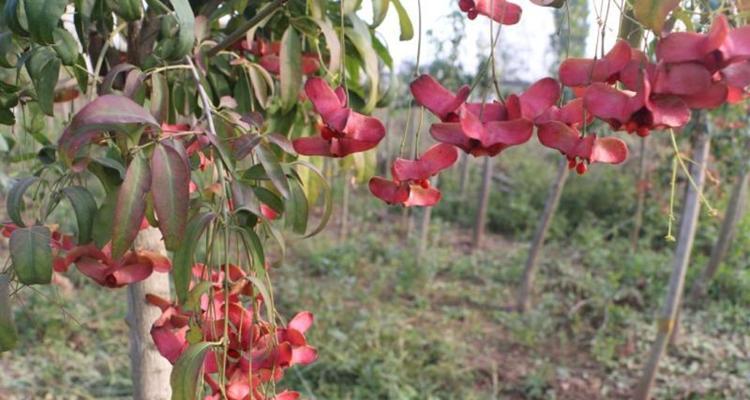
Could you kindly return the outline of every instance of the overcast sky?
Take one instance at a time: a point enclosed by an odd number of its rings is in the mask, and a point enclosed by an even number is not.
[[[497,47],[512,46],[514,52],[527,67],[519,78],[530,81],[549,75],[549,65],[553,61],[548,53],[549,39],[554,30],[553,13],[551,9],[534,5],[528,0],[513,0],[522,7],[523,13],[520,22],[515,25],[504,27]],[[489,38],[489,19],[479,15],[474,21],[467,20],[464,40],[461,49],[462,53],[459,62],[469,71],[475,71],[478,63],[477,53],[488,54]],[[423,33],[432,28],[438,37],[448,39],[454,34],[446,16],[457,9],[457,0],[422,0]],[[397,66],[406,61],[415,61],[417,48],[416,34],[414,40],[399,42],[400,31],[397,14],[392,5],[385,20],[378,30],[385,38]],[[607,49],[614,43],[619,16],[619,11],[612,6],[606,24],[608,28],[605,45]],[[591,29],[587,43],[587,55],[592,57],[597,27],[593,1],[589,0],[589,25]],[[416,33],[418,9],[417,0],[401,0],[412,19]],[[434,48],[424,36],[421,60],[428,63],[436,57]],[[371,0],[364,0],[362,16],[365,20],[371,20]],[[597,2],[596,7],[600,7],[601,3]]]

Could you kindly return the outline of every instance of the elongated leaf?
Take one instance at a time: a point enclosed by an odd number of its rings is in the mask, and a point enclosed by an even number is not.
[[[177,35],[176,42],[171,51],[167,59],[172,60],[178,60],[191,53],[195,40],[195,18],[192,9],[188,0],[170,0],[174,10],[179,26],[179,30]]]
[[[6,208],[8,216],[17,226],[22,227],[26,226],[23,220],[21,213],[24,207],[23,198],[24,194],[31,185],[40,179],[36,177],[27,177],[19,180],[11,187],[6,200]]]
[[[51,234],[49,228],[42,226],[31,226],[33,227],[20,228],[13,231],[9,243],[11,258],[14,270],[19,282],[26,285],[41,284],[47,284],[51,282],[52,272],[52,253],[50,245]]]
[[[25,12],[22,0],[6,0],[3,11],[3,21],[12,32],[20,36],[28,36],[27,26],[28,24],[25,16]]]
[[[152,180],[151,184],[154,203],[154,209],[159,222],[159,227],[164,237],[165,245],[168,250],[176,250],[180,244],[183,236],[188,216],[190,171],[187,167],[187,163],[174,148],[160,144],[155,147],[151,160]]]
[[[98,248],[102,248],[111,240],[114,215],[117,203],[117,191],[108,192],[108,193],[94,217],[94,222],[92,234],[94,242]]]
[[[633,5],[634,17],[646,27],[654,31],[657,35],[660,34],[669,13],[679,5],[679,0],[634,0]]]
[[[299,36],[296,30],[293,26],[289,26],[286,30],[282,38],[280,56],[280,73],[281,97],[282,107],[284,111],[288,111],[295,105],[298,100],[298,96],[302,81],[301,45]]]
[[[343,10],[344,14],[351,14],[357,11],[359,8],[361,4],[362,0],[340,0],[343,1]]]
[[[364,62],[364,69],[369,78],[370,88],[366,103],[362,112],[369,113],[375,108],[378,98],[379,74],[377,55],[373,47],[369,28],[365,23],[354,14],[348,16],[352,24],[353,28],[347,28],[346,33]]]
[[[328,70],[332,73],[341,73],[341,44],[338,36],[330,20],[326,19],[319,19],[313,19],[319,26],[324,36],[329,53],[329,61]]]
[[[268,72],[265,69],[258,65],[250,62],[245,68],[253,88],[253,92],[258,103],[262,108],[266,108],[268,104],[268,98],[274,94],[274,87],[272,78]]]
[[[85,52],[88,48],[89,34],[89,30],[91,23],[91,16],[94,10],[94,6],[97,0],[74,0],[75,9],[74,18],[74,22],[77,35]]]
[[[244,227],[240,230],[241,234],[241,238],[247,251],[250,252],[254,268],[263,269],[265,265],[265,255],[261,240],[258,235],[252,227]]]
[[[402,5],[400,0],[391,0],[391,1],[396,9],[398,14],[401,33],[399,39],[402,41],[407,41],[412,39],[414,35],[414,30],[409,16],[407,12]]]
[[[151,85],[152,83],[150,100],[151,102],[150,111],[157,121],[163,122],[167,119],[170,105],[169,104],[169,87],[166,78],[159,72],[151,74]]]
[[[285,198],[289,198],[289,184],[286,176],[282,168],[273,152],[265,142],[256,147],[256,154],[258,157],[265,170],[267,175],[281,195]]]
[[[151,175],[148,163],[141,153],[134,157],[129,166],[124,180],[119,190],[113,221],[112,238],[112,259],[118,260],[130,247],[138,233],[145,211],[145,198],[151,184]]]
[[[141,0],[109,0],[108,4],[112,10],[121,18],[126,21],[131,22],[138,21],[142,17],[143,11],[143,5]]]
[[[327,180],[320,170],[312,164],[303,160],[297,160],[294,164],[304,166],[311,173],[317,177],[321,187],[322,185],[321,191],[324,196],[323,204],[324,208],[323,213],[317,226],[305,235],[306,238],[316,235],[322,231],[329,221],[333,210],[333,201],[332,190]],[[312,182],[309,179],[308,182]]]
[[[82,109],[75,115],[71,123],[58,141],[61,158],[71,166],[76,155],[81,148],[89,143],[103,131],[114,131],[127,132],[126,129],[129,124],[146,124],[158,129],[159,125],[152,115],[145,109],[127,97],[116,95],[105,95],[97,98]]]
[[[17,346],[18,336],[14,321],[13,314],[10,302],[10,283],[8,277],[5,275],[0,275],[0,352],[11,350]]]
[[[54,92],[58,79],[61,62],[54,50],[48,47],[38,47],[26,61],[26,68],[33,82],[36,94],[37,101],[42,111],[46,114],[52,116],[53,114]]]
[[[201,236],[208,225],[216,216],[214,213],[208,212],[197,215],[190,220],[186,226],[183,243],[174,253],[172,274],[174,281],[175,289],[179,302],[182,303],[187,300],[188,291],[192,272],[193,258],[197,244]]]
[[[309,209],[308,202],[303,189],[298,181],[293,178],[290,183],[290,197],[286,207],[285,220],[286,226],[291,228],[293,232],[302,235],[306,233]]]
[[[73,208],[76,218],[78,229],[78,245],[86,244],[92,241],[93,224],[97,209],[96,201],[89,191],[85,188],[80,186],[66,187],[62,192],[69,200]]]
[[[52,43],[54,40],[53,33],[64,12],[67,4],[67,0],[24,0],[25,11],[28,22],[28,30],[33,40],[42,43]]]
[[[372,29],[378,27],[383,21],[386,17],[390,0],[372,0],[373,17],[373,21],[371,25]]]
[[[62,64],[70,66],[75,64],[79,55],[77,42],[74,36],[64,28],[56,28],[53,32],[54,41],[53,48],[62,62]]]
[[[170,378],[170,383],[172,391],[172,400],[193,400],[197,399],[197,390],[201,379],[200,374],[207,353],[214,344],[207,342],[200,342],[191,345],[183,352],[177,360],[173,368]]]

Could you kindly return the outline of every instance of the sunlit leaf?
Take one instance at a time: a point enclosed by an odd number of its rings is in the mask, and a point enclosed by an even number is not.
[[[377,55],[372,45],[370,30],[364,22],[355,15],[350,15],[349,18],[354,28],[347,28],[346,33],[364,62],[364,69],[369,79],[369,94],[362,112],[369,113],[375,108],[378,98],[379,75],[378,60]]]
[[[390,0],[372,0],[373,17],[373,21],[371,27],[375,28],[379,26],[383,21],[386,17]]]
[[[402,41],[407,41],[412,39],[414,35],[414,30],[410,18],[408,14],[402,5],[400,0],[391,0],[391,1],[396,9],[398,14],[401,33],[399,39]]]
[[[151,113],[158,122],[163,122],[167,119],[170,105],[169,104],[169,87],[166,78],[160,73],[156,72],[151,75],[151,85],[150,108]]]
[[[657,34],[660,34],[669,13],[679,5],[679,0],[634,0],[633,5],[634,17],[646,27],[652,30]]]
[[[9,243],[11,258],[14,270],[19,282],[26,285],[41,284],[47,284],[51,282],[52,272],[52,253],[50,245],[51,234],[49,228],[42,226],[34,226],[30,227],[15,229],[11,235]]]
[[[302,70],[301,45],[299,35],[294,27],[290,26],[286,30],[281,40],[280,67],[281,101],[283,110],[288,111],[297,103],[299,91],[302,83]]]

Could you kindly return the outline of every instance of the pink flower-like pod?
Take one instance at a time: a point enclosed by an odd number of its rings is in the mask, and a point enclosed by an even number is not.
[[[573,58],[569,58],[562,62],[559,68],[559,75],[560,81],[563,85],[571,87],[587,86],[594,82],[599,82],[614,83],[618,78],[619,73],[628,63],[631,59],[632,50],[629,44],[623,40],[618,40],[611,50],[602,59]]]
[[[458,120],[457,110],[464,104],[470,93],[470,88],[466,85],[462,86],[455,94],[444,87],[429,75],[424,74],[419,77],[410,84],[410,90],[417,104],[423,106],[444,122],[454,122]]]
[[[346,106],[347,102],[346,95],[341,87],[334,91],[323,78],[314,77],[309,79],[305,85],[305,93],[312,103],[317,113],[321,115],[323,123],[318,136],[298,138],[293,141],[293,146],[296,152],[303,155],[312,155],[332,157],[343,157],[354,153],[366,151],[376,147],[385,135],[385,129],[383,125],[378,119],[355,112]]]
[[[620,139],[613,137],[598,138],[592,134],[584,137],[575,129],[563,123],[556,121],[552,121],[540,125],[538,131],[539,140],[545,146],[558,150],[568,158],[570,168],[576,168],[577,173],[582,174],[586,172],[588,164],[599,163],[619,164],[626,160],[628,155],[627,145]]]
[[[491,19],[500,24],[507,25],[512,25],[519,22],[522,12],[521,7],[514,3],[504,0],[459,0],[459,6],[462,11],[468,13],[468,18],[472,20],[481,14]]]

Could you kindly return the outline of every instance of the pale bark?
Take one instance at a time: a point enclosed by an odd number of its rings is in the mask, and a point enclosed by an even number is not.
[[[484,160],[482,185],[480,189],[479,200],[474,228],[472,245],[474,249],[479,248],[484,240],[485,229],[490,191],[492,180],[492,157],[485,157]]]
[[[569,174],[567,159],[561,159],[556,176],[551,183],[544,210],[535,231],[527,258],[517,299],[517,310],[522,313],[526,312],[529,308],[531,304],[531,300],[537,268],[537,261],[543,247],[545,237],[558,206],[563,190],[564,186]]]
[[[654,383],[659,363],[665,352],[676,323],[683,292],[685,279],[697,226],[700,207],[700,194],[704,188],[706,164],[710,148],[710,138],[706,131],[706,127],[703,123],[697,127],[702,130],[697,135],[693,157],[695,163],[691,173],[695,186],[689,185],[685,198],[681,219],[677,246],[673,260],[673,265],[668,292],[657,322],[657,336],[652,346],[650,355],[644,367],[642,376],[635,390],[635,400],[648,400]]]
[[[170,377],[172,367],[168,360],[161,355],[156,348],[150,334],[152,324],[161,314],[161,310],[145,301],[146,294],[152,294],[165,298],[170,298],[169,274],[155,272],[148,278],[141,282],[129,285],[127,289],[128,313],[126,320],[129,327],[131,370],[133,385],[133,400],[167,400],[171,398]],[[166,255],[161,233],[157,228],[149,227],[138,234],[134,245],[137,250],[145,250],[157,252]]]
[[[637,250],[645,205],[646,192],[647,188],[647,167],[646,163],[647,143],[647,137],[642,137],[640,143],[639,168],[637,183],[637,196],[636,207],[631,234],[630,236],[631,248],[634,252]]]
[[[461,160],[460,170],[459,191],[459,199],[465,199],[466,189],[468,185],[469,175],[469,163],[470,159],[469,154],[464,153]]]
[[[705,295],[708,286],[718,270],[729,249],[735,233],[738,222],[742,219],[747,203],[747,197],[748,185],[750,181],[750,174],[748,168],[743,168],[740,174],[737,178],[733,188],[719,235],[712,249],[710,260],[693,286],[689,298],[691,302],[695,302]]]

